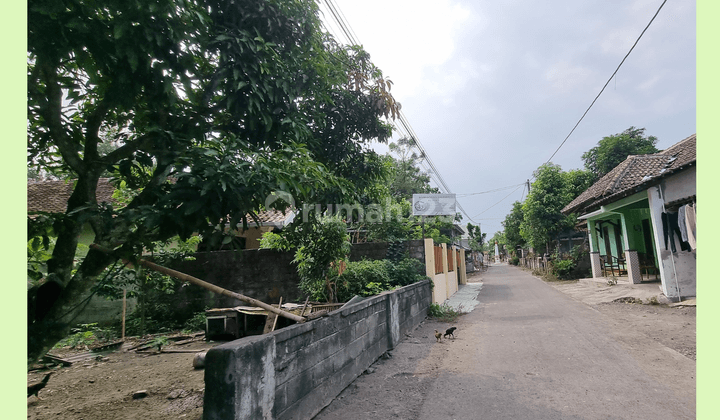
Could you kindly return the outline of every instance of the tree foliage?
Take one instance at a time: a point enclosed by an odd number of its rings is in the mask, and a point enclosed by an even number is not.
[[[488,233],[481,233],[481,226],[476,226],[469,222],[468,221],[467,228],[469,239],[469,244],[470,248],[474,251],[482,251],[484,246],[485,239]]]
[[[525,245],[525,241],[521,234],[521,225],[524,219],[523,207],[523,203],[515,201],[511,211],[502,223],[503,224],[505,237],[510,248],[515,249],[519,246],[522,247]]]
[[[350,245],[346,222],[337,216],[327,216],[311,219],[305,222],[293,224],[279,234],[270,232],[264,234],[261,240],[261,248],[273,249],[294,252],[297,269],[300,279],[299,288],[317,300],[323,300],[329,302],[337,302],[338,292],[338,286],[335,281],[340,261],[344,261],[350,253]]]
[[[392,163],[392,169],[390,183],[390,189],[392,196],[400,199],[411,200],[413,194],[430,193],[440,192],[437,189],[430,186],[430,179],[429,175],[421,170],[418,165],[424,157],[411,149],[416,146],[413,138],[402,137],[397,143],[390,143],[389,148],[392,155],[388,156]]]
[[[400,106],[389,93],[391,85],[360,47],[341,47],[322,31],[316,3],[311,0],[250,0],[241,2],[166,0],[136,1],[33,0],[28,3],[28,171],[72,179],[74,188],[65,213],[47,215],[55,241],[44,284],[36,291],[42,296],[42,309],[28,316],[28,360],[33,361],[64,336],[83,296],[109,264],[121,256],[133,259],[150,243],[179,235],[183,240],[198,232],[216,246],[227,240],[225,231],[240,224],[247,225],[273,190],[287,191],[297,202],[351,199],[382,176],[382,159],[368,148],[369,141],[389,139],[391,126],[383,119],[396,116]],[[135,192],[123,205],[98,205],[95,194],[99,177],[106,172]],[[79,232],[85,224],[91,224],[97,244],[117,249],[112,256],[91,249],[83,260],[75,261]],[[103,133],[113,133],[114,148],[103,148]],[[28,233],[46,231],[30,227]]]
[[[655,146],[657,139],[655,136],[644,136],[645,128],[639,128],[631,127],[620,133],[605,137],[599,141],[597,146],[591,149],[582,155],[582,159],[586,169],[592,172],[597,180],[621,163],[630,155],[639,155],[656,153],[659,151]]]
[[[572,199],[569,191],[568,178],[559,166],[549,163],[537,169],[534,174],[535,179],[523,206],[523,220],[520,224],[520,234],[530,246],[536,249],[546,248],[548,244],[558,233],[573,227],[575,218],[571,216],[566,216],[560,212]]]

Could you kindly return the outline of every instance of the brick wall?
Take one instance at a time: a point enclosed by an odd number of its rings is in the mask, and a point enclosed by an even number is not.
[[[265,335],[248,337],[218,346],[210,350],[206,356],[204,420],[215,420],[232,418],[263,419],[311,419],[380,356],[397,345],[404,334],[415,328],[426,316],[432,295],[427,280],[367,299],[332,313],[327,317],[292,326]]]

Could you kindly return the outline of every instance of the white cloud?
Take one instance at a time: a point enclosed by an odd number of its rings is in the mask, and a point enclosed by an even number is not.
[[[561,93],[567,93],[572,91],[589,80],[593,72],[589,69],[581,66],[574,65],[565,60],[553,64],[545,73],[545,78],[550,83],[553,88]]]
[[[435,71],[450,60],[454,55],[464,26],[477,19],[473,17],[469,9],[451,0],[392,1],[368,0],[361,1],[336,0],[364,47],[371,55],[373,61],[383,72],[388,77],[395,82],[393,93],[400,99],[409,97],[419,90],[426,90],[430,84],[427,72]],[[373,25],[367,25],[366,21],[372,21]]]

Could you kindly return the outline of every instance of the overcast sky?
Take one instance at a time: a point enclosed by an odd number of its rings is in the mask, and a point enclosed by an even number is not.
[[[499,230],[514,201],[520,201],[528,194],[524,187],[468,196],[464,196],[524,183],[538,167],[547,161],[567,136],[660,7],[662,0],[543,1],[397,0],[334,0],[362,45],[370,54],[374,63],[394,82],[392,93],[402,105],[402,111],[452,192],[458,194],[458,202],[489,237]],[[552,160],[566,170],[583,168],[581,156],[605,136],[619,133],[632,126],[646,129],[645,134],[658,137],[657,148],[665,149],[696,132],[695,61],[695,0],[669,0],[591,110]],[[327,15],[328,26],[340,41],[346,41]]]

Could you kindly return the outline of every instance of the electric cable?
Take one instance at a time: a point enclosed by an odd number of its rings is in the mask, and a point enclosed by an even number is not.
[[[549,163],[572,134],[604,91],[605,89],[615,76],[618,71],[644,34],[653,22],[667,1],[668,0],[664,0],[650,21],[641,33],[635,42],[610,77],[576,124],[560,145],[545,163],[545,164]]]

